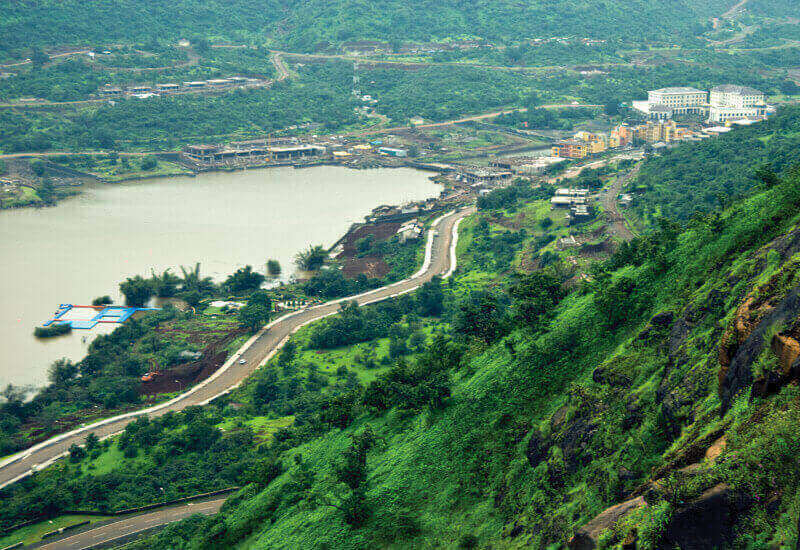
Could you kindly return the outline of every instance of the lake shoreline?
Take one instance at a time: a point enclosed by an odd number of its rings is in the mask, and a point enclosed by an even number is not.
[[[187,265],[202,259],[203,272],[218,281],[245,264],[260,266],[272,256],[288,267],[296,253],[311,244],[322,244],[327,248],[338,242],[376,206],[439,197],[442,187],[420,170],[346,170],[340,166],[319,166],[304,170],[238,170],[234,175],[221,172],[201,173],[187,180],[180,176],[132,185],[89,184],[83,193],[44,211],[19,209],[0,215],[0,225],[9,237],[1,252],[8,262],[1,274],[8,284],[2,299],[6,313],[0,320],[6,341],[6,357],[0,357],[4,383],[43,385],[46,366],[61,356],[76,360],[85,355],[86,347],[79,344],[82,334],[53,339],[34,350],[32,329],[46,319],[58,303],[87,303],[97,295],[109,294],[120,304],[117,287],[127,277]],[[39,293],[24,289],[46,273],[58,273]],[[129,250],[124,254],[101,254],[108,250]],[[20,371],[15,365],[29,365]]]

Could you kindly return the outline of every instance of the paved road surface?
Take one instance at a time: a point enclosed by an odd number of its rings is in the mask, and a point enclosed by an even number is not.
[[[58,540],[37,546],[38,550],[85,550],[101,544],[110,542],[170,523],[181,520],[196,514],[211,515],[216,514],[228,496],[214,500],[177,505],[126,518],[82,531]]]
[[[158,410],[138,412],[100,425],[89,426],[32,448],[18,460],[0,467],[0,488],[26,476],[66,454],[72,443],[82,444],[90,431],[101,438],[121,432],[137,415],[148,414],[152,417],[158,417],[169,411],[178,411],[193,405],[202,405],[226,391],[236,387],[251,374],[299,327],[337,312],[343,299],[322,304],[276,320],[267,328],[263,329],[244,346],[245,351],[235,353],[217,373],[179,398],[161,406]],[[361,305],[378,301],[415,289],[435,276],[446,274],[451,268],[451,245],[458,221],[475,211],[473,207],[461,211],[449,213],[438,220],[431,244],[430,260],[425,270],[413,278],[351,298]],[[240,364],[239,359],[244,359],[246,363]]]

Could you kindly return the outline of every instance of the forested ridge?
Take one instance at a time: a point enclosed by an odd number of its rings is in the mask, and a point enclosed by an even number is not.
[[[492,40],[508,40],[553,36],[582,36],[605,39],[642,40],[686,40],[702,31],[710,11],[707,3],[694,0],[678,0],[664,3],[653,0],[628,0],[624,2],[561,0],[484,0],[477,2],[462,0],[415,0],[407,2],[397,0],[328,2],[324,0],[304,0],[299,2],[246,0],[199,2],[192,0],[139,2],[135,0],[43,1],[33,2],[6,2],[0,9],[0,49],[16,50],[34,45],[83,44],[157,40],[176,40],[198,34],[222,40],[261,43],[266,36],[275,44],[281,44],[305,52],[326,41],[337,43],[363,39],[402,40],[423,40],[474,37]]]

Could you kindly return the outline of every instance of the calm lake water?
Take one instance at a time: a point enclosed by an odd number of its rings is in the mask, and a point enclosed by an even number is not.
[[[60,303],[89,304],[94,297],[109,294],[119,303],[118,283],[127,277],[171,268],[180,275],[179,265],[192,266],[200,260],[202,273],[219,281],[239,267],[249,264],[264,273],[266,259],[278,258],[285,273],[293,271],[293,255],[310,244],[332,245],[348,228],[380,204],[394,204],[437,196],[441,190],[423,172],[407,169],[350,170],[338,167],[318,167],[303,169],[281,168],[228,173],[203,174],[195,178],[169,178],[87,188],[84,194],[51,208],[0,212],[0,387],[9,383],[44,385],[48,364],[61,357],[79,360],[98,330],[113,330],[112,325],[44,341],[33,338],[33,329],[49,318]]]

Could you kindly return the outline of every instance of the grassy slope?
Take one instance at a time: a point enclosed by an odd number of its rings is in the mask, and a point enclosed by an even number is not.
[[[772,441],[796,441],[794,388],[752,406],[741,399],[721,418],[717,386],[716,347],[739,302],[762,274],[760,246],[797,226],[797,180],[794,185],[757,195],[724,214],[722,228],[712,233],[701,225],[691,227],[666,248],[666,272],[651,260],[626,265],[613,272],[608,286],[629,279],[636,290],[613,305],[626,313],[620,325],[610,328],[595,302],[602,289],[573,294],[561,303],[548,331],[533,338],[520,328],[506,338],[515,345],[498,344],[476,352],[457,374],[452,398],[445,409],[409,417],[394,411],[383,417],[364,417],[342,432],[336,431],[289,453],[302,454],[321,485],[353,434],[369,423],[384,440],[370,455],[368,500],[374,515],[361,530],[346,526],[336,508],[292,503],[292,474],[284,475],[257,496],[225,511],[223,522],[241,548],[328,547],[332,548],[456,546],[468,533],[498,549],[565,541],[576,528],[646,480],[652,468],[665,464],[690,443],[718,429],[727,428],[730,444],[742,458],[705,466],[704,481],[720,481],[757,494],[772,482],[786,488],[776,514],[767,518],[758,506],[742,521],[750,534],[787,542],[795,535],[788,522],[798,469],[781,465],[797,443],[781,451]],[[684,337],[683,352],[668,369],[664,333],[650,339],[636,336],[654,313],[667,310],[679,315],[704,308]],[[645,510],[631,528],[639,528],[640,540],[653,542],[652,528],[676,506],[669,496]],[[797,257],[771,263],[773,272],[784,266],[784,278],[791,282],[797,271]],[[534,438],[546,441],[544,458],[531,459],[529,445]],[[746,423],[757,408],[769,419],[788,417],[786,421]],[[701,485],[694,481],[681,485],[682,499],[696,495]],[[593,383],[590,373],[599,366],[611,382]],[[470,226],[467,222],[459,253],[470,247]],[[626,405],[634,402],[638,416],[632,422]],[[718,294],[725,298],[719,305],[709,298]],[[623,468],[633,476],[621,479]]]

